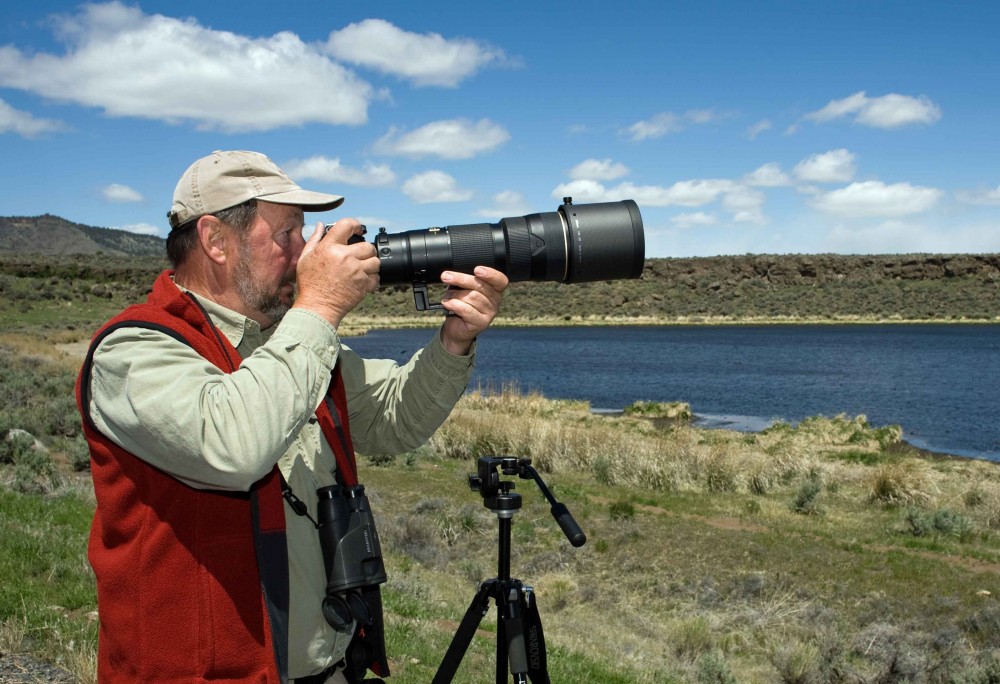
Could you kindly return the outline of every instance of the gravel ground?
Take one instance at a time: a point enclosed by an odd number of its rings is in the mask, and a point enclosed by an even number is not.
[[[0,684],[40,684],[44,683],[61,684],[76,684],[77,680],[65,670],[37,659],[30,655],[0,652]]]

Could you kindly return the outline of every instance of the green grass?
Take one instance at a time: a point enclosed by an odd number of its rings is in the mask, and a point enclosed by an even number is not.
[[[97,635],[95,586],[93,575],[86,558],[86,542],[93,510],[93,503],[73,494],[51,497],[17,493],[0,487],[0,629],[0,651],[37,653],[54,663],[75,672],[93,671]]]

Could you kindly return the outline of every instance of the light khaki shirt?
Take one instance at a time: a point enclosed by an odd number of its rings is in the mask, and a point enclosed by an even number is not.
[[[326,392],[332,369],[339,359],[345,384],[352,437],[357,452],[370,455],[406,452],[424,443],[444,421],[465,388],[472,371],[473,356],[455,356],[444,349],[438,334],[404,366],[388,360],[365,360],[342,343],[334,327],[317,315],[292,308],[278,325],[265,330],[249,318],[199,297],[213,322],[244,358],[236,372],[224,373],[187,346],[158,331],[129,327],[110,334],[94,353],[90,413],[99,430],[129,452],[195,488],[246,491],[277,463],[294,493],[308,505],[310,515],[316,519],[316,489],[334,483],[335,458],[313,415]],[[296,515],[285,503],[290,578],[289,677],[305,677],[340,661],[351,637],[332,631],[320,612],[327,578],[316,529],[308,519]]]

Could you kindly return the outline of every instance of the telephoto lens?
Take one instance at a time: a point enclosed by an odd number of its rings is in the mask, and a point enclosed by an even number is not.
[[[382,229],[373,242],[380,260],[380,281],[382,285],[412,284],[417,285],[440,282],[441,273],[447,270],[469,273],[478,265],[488,266],[505,273],[510,281],[553,281],[569,283],[640,278],[644,263],[644,236],[642,219],[637,205],[633,200],[574,205],[568,196],[556,211],[502,219],[498,222],[437,227],[391,234]]]

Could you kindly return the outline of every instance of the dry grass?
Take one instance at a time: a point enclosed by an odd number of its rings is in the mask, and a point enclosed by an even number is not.
[[[595,416],[585,402],[549,401],[538,395],[519,396],[515,388],[504,388],[499,394],[476,392],[464,397],[448,422],[433,439],[436,449],[454,458],[473,458],[483,455],[515,455],[532,458],[539,470],[556,473],[581,469],[592,472],[601,484],[667,491],[747,492],[764,495],[778,485],[820,468],[819,454],[830,451],[878,444],[876,436],[855,437],[866,429],[864,419],[810,419],[804,428],[771,431],[756,435],[698,429],[687,425],[658,426],[657,422],[640,416]],[[834,473],[841,469],[833,464],[821,466]]]

